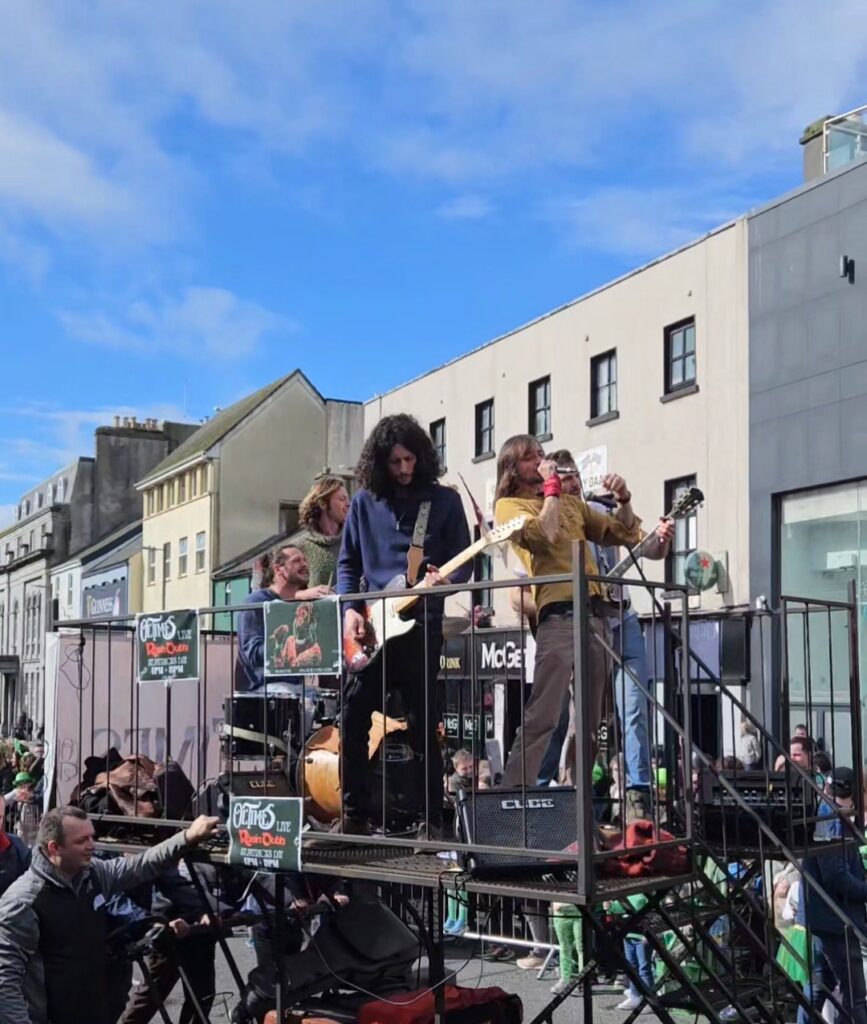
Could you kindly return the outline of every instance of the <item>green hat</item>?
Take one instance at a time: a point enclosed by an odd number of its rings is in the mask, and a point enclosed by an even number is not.
[[[30,773],[26,772],[19,772],[15,775],[14,782],[16,786],[23,784],[33,784],[35,781]]]
[[[595,783],[599,782],[606,777],[605,769],[598,761],[594,763],[592,771],[592,782]]]

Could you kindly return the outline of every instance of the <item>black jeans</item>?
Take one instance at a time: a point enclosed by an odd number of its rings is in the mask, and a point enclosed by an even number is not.
[[[179,978],[178,966],[184,969],[191,987],[206,1014],[210,1012],[215,992],[215,939],[204,936],[191,936],[178,940],[174,945],[175,955],[159,953],[153,953],[146,957],[145,962],[151,975],[153,985],[163,1003],[167,999]],[[158,1011],[158,1002],[154,992],[146,985],[140,985],[130,999],[121,1019],[121,1024],[146,1024]],[[191,1024],[199,1019],[186,995],[178,1020],[182,1024]]]
[[[343,803],[345,816],[359,819],[368,818],[371,812],[372,763],[367,753],[372,712],[383,711],[383,673],[387,694],[400,694],[408,725],[407,740],[413,751],[422,762],[426,788],[417,787],[414,807],[404,809],[416,813],[418,820],[424,820],[427,801],[427,819],[432,826],[441,826],[443,803],[443,763],[438,738],[439,706],[437,684],[442,644],[441,630],[419,622],[412,630],[389,641],[374,662],[358,674],[348,676],[343,695],[341,733],[343,756]]]
[[[867,1010],[863,964],[859,942],[853,934],[836,934],[812,931],[812,974],[810,984],[805,987],[805,994],[820,1017],[826,997],[832,994],[836,985],[840,986],[843,1008],[848,1013],[853,1024],[867,1024]],[[803,1008],[799,1008],[798,1017],[799,1022],[806,1021],[807,1015]]]

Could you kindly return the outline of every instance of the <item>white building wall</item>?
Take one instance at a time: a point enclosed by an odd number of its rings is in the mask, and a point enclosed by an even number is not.
[[[623,474],[632,490],[636,512],[651,526],[663,512],[665,481],[694,474],[707,500],[696,521],[698,547],[728,558],[729,586],[725,593],[705,592],[696,602],[706,609],[748,601],[747,307],[746,221],[741,220],[405,385],[365,404],[365,435],[382,415],[409,411],[426,427],[438,418],[446,418],[447,472],[443,482],[459,485],[460,471],[480,503],[489,511],[496,479],[496,458],[474,459],[475,404],[493,397],[495,409],[495,452],[510,435],[528,432],[528,385],[550,374],[552,391],[552,436],[543,443],[548,450],[567,447],[575,454],[600,445],[607,449],[608,469]],[[664,328],[692,316],[696,318],[697,392],[661,403],[664,390]],[[590,427],[590,358],[614,348],[617,352],[619,418]],[[514,620],[503,591],[495,592],[496,623],[503,626]],[[664,579],[663,565],[647,562],[644,567],[651,579]],[[510,575],[498,557],[494,559],[495,579]],[[461,486],[470,523],[474,519]]]

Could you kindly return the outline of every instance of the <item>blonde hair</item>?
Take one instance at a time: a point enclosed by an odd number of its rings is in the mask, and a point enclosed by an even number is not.
[[[345,487],[344,481],[338,477],[326,476],[316,480],[302,501],[299,508],[299,521],[302,526],[308,529],[316,528],[322,513],[326,510],[333,495],[341,488]]]

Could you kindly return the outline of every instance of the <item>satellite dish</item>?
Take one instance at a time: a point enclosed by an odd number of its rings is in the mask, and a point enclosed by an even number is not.
[[[711,588],[717,583],[719,576],[719,564],[713,556],[704,551],[695,550],[687,558],[684,571],[685,581],[690,587],[703,592]]]

